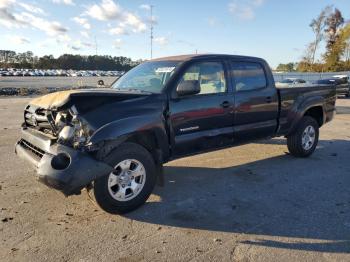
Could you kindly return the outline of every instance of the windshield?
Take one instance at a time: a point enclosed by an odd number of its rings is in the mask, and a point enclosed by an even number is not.
[[[173,73],[175,69],[179,62],[167,61],[156,61],[154,62],[147,62],[139,65],[128,72],[113,84],[112,88],[123,90],[136,90],[145,92],[156,93],[160,93]]]

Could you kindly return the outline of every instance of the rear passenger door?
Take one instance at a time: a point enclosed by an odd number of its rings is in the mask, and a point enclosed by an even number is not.
[[[277,128],[278,108],[279,105],[278,94],[272,79],[272,74],[268,78],[268,73],[265,67],[267,64],[251,61],[231,61],[230,66],[230,74],[234,91],[235,102],[234,117],[234,136],[236,140],[250,139],[273,136]]]

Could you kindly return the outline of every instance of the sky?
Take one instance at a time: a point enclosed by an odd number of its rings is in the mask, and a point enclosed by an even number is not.
[[[11,50],[18,52],[32,51],[37,56],[53,54],[56,58],[63,53],[89,55],[105,55],[130,57],[135,60],[150,58],[150,23],[154,23],[154,32],[153,57],[195,53],[218,53],[257,56],[266,59],[273,68],[280,63],[295,62],[300,60],[306,47],[313,39],[313,33],[309,25],[312,19],[316,17],[325,6],[332,5],[341,10],[346,20],[350,20],[350,0],[296,0],[292,1],[272,0],[159,0],[57,0],[0,0],[0,49]],[[151,18],[150,5],[154,6]]]

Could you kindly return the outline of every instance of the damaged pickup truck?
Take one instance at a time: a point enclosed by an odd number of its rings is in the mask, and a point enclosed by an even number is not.
[[[290,154],[297,157],[309,157],[314,151],[318,143],[319,127],[332,120],[335,111],[336,91],[332,86],[295,87],[276,89],[270,68],[266,62],[260,58],[225,55],[187,55],[151,60],[136,67],[124,75],[109,88],[56,92],[33,100],[25,107],[21,138],[16,145],[15,151],[20,157],[29,161],[37,170],[39,180],[45,184],[62,192],[67,196],[80,193],[83,188],[88,188],[101,208],[110,213],[123,213],[131,211],[143,204],[149,197],[158,179],[162,180],[162,165],[168,161],[186,156],[242,144],[258,139],[285,136]]]

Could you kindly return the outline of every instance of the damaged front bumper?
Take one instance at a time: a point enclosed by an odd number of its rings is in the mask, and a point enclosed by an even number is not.
[[[88,185],[94,180],[100,177],[108,174],[113,171],[112,167],[91,157],[91,156],[85,153],[66,146],[55,143],[54,140],[49,138],[38,131],[24,128],[22,131],[22,138],[17,143],[15,147],[15,152],[19,157],[28,161],[37,169],[39,180],[48,186],[56,189],[62,192],[67,196],[75,194],[79,194],[81,190]]]

